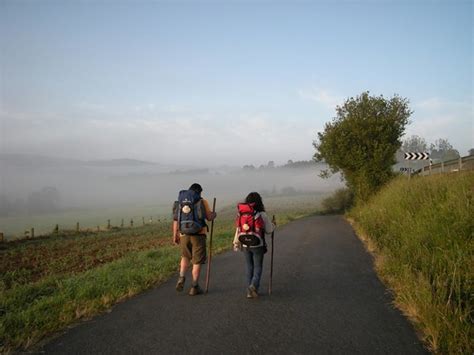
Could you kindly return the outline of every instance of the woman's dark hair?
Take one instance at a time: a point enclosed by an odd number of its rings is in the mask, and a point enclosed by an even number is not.
[[[252,192],[246,197],[245,202],[248,203],[255,203],[254,209],[258,212],[264,212],[265,210],[265,208],[261,197],[259,193],[255,192]]]
[[[189,190],[192,190],[198,193],[199,194],[201,194],[202,190],[203,190],[200,184],[196,183],[194,183],[190,186]]]

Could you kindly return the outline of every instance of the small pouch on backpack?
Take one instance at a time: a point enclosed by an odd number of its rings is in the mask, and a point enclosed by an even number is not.
[[[238,239],[242,244],[248,247],[256,247],[263,246],[264,244],[263,239],[259,236],[255,234],[239,234]]]

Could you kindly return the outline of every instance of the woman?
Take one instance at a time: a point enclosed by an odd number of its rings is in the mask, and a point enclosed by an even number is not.
[[[244,205],[254,211],[255,213],[253,218],[257,226],[256,229],[262,237],[263,242],[256,246],[249,246],[241,243],[240,237],[248,231],[249,226],[245,225],[243,229],[239,224],[239,220],[238,218],[237,227],[234,239],[234,250],[242,250],[244,254],[246,262],[246,276],[248,288],[247,289],[247,298],[257,298],[263,267],[263,259],[267,249],[264,237],[266,234],[270,234],[274,231],[275,226],[270,220],[265,212],[265,208],[261,196],[256,192],[252,192],[245,198],[245,204],[239,204],[239,210],[241,205]],[[263,230],[259,230],[258,224],[263,224]],[[239,213],[239,218],[243,215]]]

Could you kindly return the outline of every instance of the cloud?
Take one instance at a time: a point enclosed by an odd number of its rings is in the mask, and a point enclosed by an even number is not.
[[[443,99],[436,97],[431,97],[433,98],[428,98],[421,101],[415,104],[413,108],[417,109],[429,111],[460,111],[464,110],[465,111],[473,110],[472,103],[456,101],[451,101]]]
[[[6,139],[3,145],[5,152],[18,153],[35,153],[54,156],[84,159],[133,158],[166,163],[175,163],[196,165],[239,164],[262,164],[271,160],[278,161],[310,159],[312,155],[312,138],[306,134],[310,131],[314,131],[305,121],[291,118],[277,120],[271,113],[265,112],[224,113],[220,112],[195,112],[184,110],[161,110],[157,108],[143,112],[138,112],[133,107],[116,116],[110,113],[75,112],[68,116],[27,113],[3,113],[2,120],[5,124]]]
[[[343,102],[343,98],[340,96],[334,94],[327,90],[319,88],[313,88],[309,89],[305,89],[297,91],[299,95],[302,99],[309,100],[315,102],[324,107],[330,110],[334,110],[337,105],[341,105]]]
[[[105,104],[82,101],[75,105],[75,106],[78,110],[87,111],[103,112],[106,111],[107,107]]]
[[[440,138],[447,138],[454,147],[459,150],[461,155],[465,155],[470,148],[474,147],[474,121],[473,106],[472,102],[453,101],[432,97],[413,104],[414,112],[411,118],[412,122],[407,128],[407,136],[414,135],[418,135],[424,138],[431,143]]]
[[[260,111],[249,111],[223,112],[198,110],[178,105],[161,107],[156,104],[145,103],[139,106],[112,108],[105,105],[84,105],[81,109],[72,106],[68,112],[14,112],[3,109],[0,113],[1,127],[2,152],[19,153],[33,153],[63,157],[87,159],[133,158],[160,162],[210,166],[222,164],[238,165],[249,164],[260,165],[272,160],[277,161],[310,159],[313,153],[312,143],[321,124],[316,120],[309,120],[302,115],[293,115],[289,113]],[[413,123],[407,127],[407,135],[416,134],[431,142],[445,137],[464,155],[474,144],[472,104],[465,102],[446,101],[435,97],[414,103]],[[325,90],[314,89],[309,91],[300,91],[300,96],[331,109],[343,101]]]

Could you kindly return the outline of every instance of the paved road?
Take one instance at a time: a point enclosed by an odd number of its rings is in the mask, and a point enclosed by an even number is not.
[[[272,297],[264,294],[257,300],[245,299],[244,261],[242,253],[229,252],[213,258],[210,294],[191,297],[185,292],[178,295],[174,289],[175,279],[117,306],[110,312],[74,327],[42,348],[48,354],[112,354],[149,353],[178,354],[257,353],[280,354],[302,353],[335,354],[349,353],[372,354],[411,354],[426,353],[408,322],[391,304],[391,297],[374,273],[371,259],[349,225],[340,216],[317,216],[302,219],[277,229],[276,236],[274,281]],[[263,286],[268,287],[269,252],[265,260]]]

